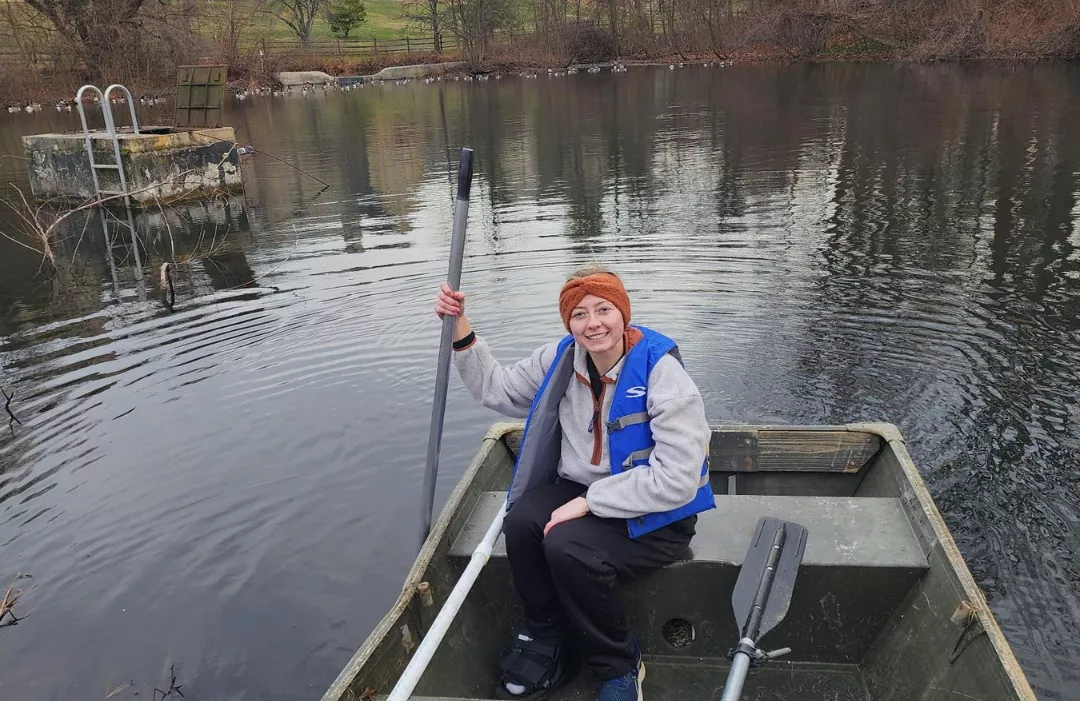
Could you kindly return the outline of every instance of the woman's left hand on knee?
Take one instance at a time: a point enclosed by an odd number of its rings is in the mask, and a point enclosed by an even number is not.
[[[557,524],[583,517],[589,513],[589,507],[586,498],[582,496],[574,499],[561,506],[552,512],[549,520],[544,528],[544,535],[547,536],[548,532]]]

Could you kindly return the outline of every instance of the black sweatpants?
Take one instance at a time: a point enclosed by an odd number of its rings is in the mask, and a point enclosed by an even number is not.
[[[690,517],[635,539],[628,535],[626,520],[600,518],[592,514],[557,525],[544,538],[543,531],[553,510],[586,492],[584,485],[561,479],[556,483],[539,487],[519,498],[508,513],[504,523],[505,542],[516,589],[523,605],[528,629],[536,638],[569,640],[574,633],[580,642],[589,666],[600,679],[611,679],[629,672],[636,662],[637,650],[615,590],[617,580],[635,577],[673,562],[684,552],[695,532],[696,517]]]

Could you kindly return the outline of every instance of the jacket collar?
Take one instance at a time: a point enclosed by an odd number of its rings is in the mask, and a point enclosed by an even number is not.
[[[636,327],[628,327],[624,335],[624,342],[626,351],[623,356],[603,377],[612,380],[617,379],[630,351],[645,335]],[[574,355],[573,361],[575,371],[579,376],[588,379],[588,372],[586,363],[587,351],[575,343],[573,347]]]

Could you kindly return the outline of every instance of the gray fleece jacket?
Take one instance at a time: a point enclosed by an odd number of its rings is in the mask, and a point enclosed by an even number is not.
[[[645,514],[670,510],[688,504],[696,493],[711,434],[700,392],[679,361],[669,354],[656,363],[648,379],[647,404],[655,445],[649,464],[614,475],[610,471],[607,431],[592,428],[595,403],[588,376],[585,350],[575,345],[573,349],[577,381],[572,381],[559,407],[562,432],[561,457],[558,473],[562,477],[588,486],[586,497],[591,512],[605,518],[634,518]],[[470,347],[454,352],[455,362],[464,384],[479,404],[512,418],[525,418],[556,353],[557,341],[545,345],[511,367],[502,367],[479,336]],[[605,375],[600,416],[607,420],[616,381],[625,361],[621,360]]]

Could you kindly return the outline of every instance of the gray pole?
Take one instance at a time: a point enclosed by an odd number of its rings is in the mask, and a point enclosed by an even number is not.
[[[743,686],[748,673],[750,662],[750,658],[746,653],[738,652],[734,656],[728,678],[722,694],[721,701],[739,701]],[[752,646],[754,642],[747,639],[742,640]]]
[[[443,320],[434,399],[433,403],[426,466],[423,485],[423,499],[421,509],[420,548],[430,532],[447,392],[453,339],[454,317],[446,316]],[[473,150],[463,147],[460,158],[457,193],[454,210],[453,228],[447,284],[455,291],[460,287],[460,281],[473,168]]]

